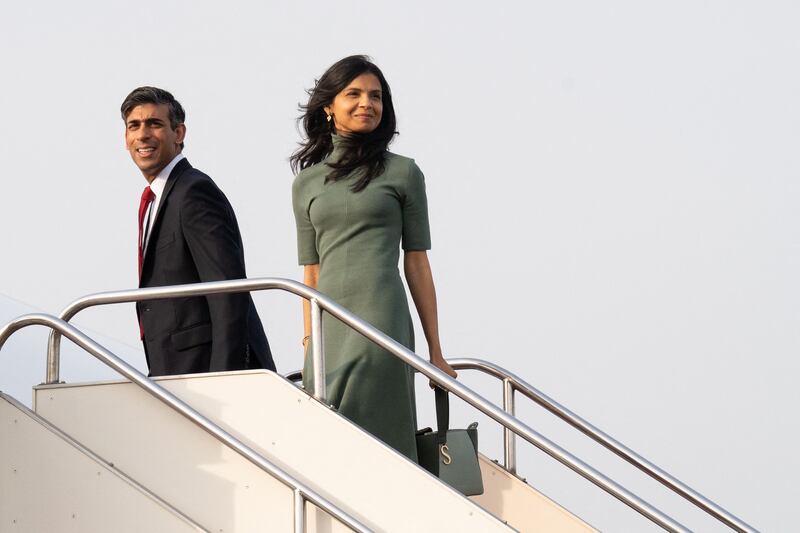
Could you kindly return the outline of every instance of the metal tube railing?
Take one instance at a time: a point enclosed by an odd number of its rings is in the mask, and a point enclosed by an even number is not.
[[[314,382],[314,395],[317,400],[326,403],[327,398],[326,387],[326,378],[324,354],[324,348],[322,328],[322,312],[318,300],[312,299],[310,303],[311,317],[311,329],[312,355]]]
[[[149,394],[200,427],[216,439],[232,449],[259,468],[283,483],[295,492],[295,506],[299,499],[310,501],[355,531],[367,533],[371,530],[355,518],[340,509],[316,492],[267,460],[257,452],[234,437],[169,391],[152,381],[121,359],[71,325],[62,320],[46,314],[30,314],[19,317],[0,329],[0,350],[11,335],[20,329],[34,325],[42,325],[60,333],[129,380],[143,389]],[[295,529],[297,530],[298,512],[295,508]]]
[[[509,404],[512,411],[514,404],[513,393],[518,391],[588,436],[631,464],[736,531],[751,533],[757,533],[756,529],[705,497],[668,473],[618,441],[509,371],[497,365],[484,360],[465,358],[447,359],[452,367],[458,370],[477,370],[490,375],[502,381],[504,405],[507,411]],[[513,440],[510,444],[507,429],[504,438],[506,469],[514,473],[509,464],[515,468],[516,462]]]
[[[158,299],[274,289],[284,290],[308,299],[313,305],[316,300],[320,308],[409,365],[437,384],[454,394],[577,473],[666,530],[673,532],[686,532],[690,530],[517,419],[500,409],[484,398],[418,356],[407,348],[321,293],[296,281],[278,278],[221,281],[100,293],[83,297],[70,304],[60,315],[65,321],[71,319],[79,311],[91,306]],[[50,338],[48,350],[48,383],[59,381],[59,335],[54,332]],[[322,345],[322,339],[316,337],[312,327],[312,343]]]
[[[516,443],[514,434],[509,428],[504,428],[504,465],[506,470],[513,474],[516,474]],[[515,416],[514,391],[514,387],[510,380],[503,380],[503,407],[505,412],[512,416]]]
[[[305,533],[305,499],[302,493],[299,489],[294,489],[294,533]]]

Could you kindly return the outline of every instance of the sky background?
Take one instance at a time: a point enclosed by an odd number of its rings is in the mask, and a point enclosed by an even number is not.
[[[0,320],[33,310],[54,314],[83,294],[136,286],[136,208],[145,181],[125,152],[119,106],[127,92],[145,83],[170,89],[187,109],[186,157],[216,180],[236,209],[244,241],[249,277],[303,277],[296,258],[288,158],[298,142],[297,105],[325,68],[347,54],[368,53],[383,70],[392,88],[400,134],[391,150],[414,158],[426,175],[433,240],[430,256],[438,293],[443,347],[447,357],[483,357],[509,369],[763,532],[789,530],[800,493],[799,425],[800,273],[800,73],[800,4],[788,1],[560,2],[254,2],[144,1],[133,4],[83,1],[6,3],[0,8],[0,165],[4,190],[0,221],[4,241],[0,263]],[[529,445],[519,443],[520,471],[532,484],[604,531],[658,531],[649,522]],[[521,399],[519,417],[698,532],[724,530],[667,491]],[[280,372],[301,367],[302,307],[293,296],[269,292],[255,296]],[[28,401],[30,386],[43,380],[46,334],[32,329],[17,334],[0,354],[0,389]],[[75,321],[138,367],[144,368],[132,305],[84,311]],[[491,457],[502,457],[499,428],[473,412],[455,405],[455,423],[481,422],[481,448]],[[62,377],[73,382],[111,375],[66,345]],[[461,380],[499,402],[499,384],[465,371]],[[433,424],[433,397],[420,382],[420,423]]]

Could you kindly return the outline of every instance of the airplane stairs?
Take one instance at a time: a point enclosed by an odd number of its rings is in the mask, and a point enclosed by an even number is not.
[[[513,375],[483,361],[458,359],[459,368],[474,368],[481,363],[511,391],[512,409],[501,410],[314,290],[291,280],[264,278],[98,294],[78,300],[57,317],[41,314],[23,315],[0,329],[0,351],[10,335],[22,328],[36,325],[51,328],[47,384],[34,386],[32,410],[0,391],[0,532],[140,532],[205,531],[217,533],[263,531],[288,532],[391,531],[404,532],[587,532],[596,530],[504,468],[481,455],[485,494],[467,498],[344,418],[319,399],[325,394],[307,392],[284,376],[262,370],[173,376],[149,379],[67,322],[80,308],[107,303],[218,292],[281,288],[311,300],[313,336],[321,335],[319,318],[324,309],[506,427],[506,433],[522,437],[669,531],[690,531],[549,441],[512,415],[514,387],[627,459],[737,531],[756,531],[649,463]],[[125,379],[90,383],[63,383],[58,380],[58,336],[64,336],[120,374]],[[320,353],[313,353],[315,365],[325,364]]]
[[[196,530],[217,532],[294,531],[293,491],[130,382],[115,381],[96,383],[35,386],[33,412],[7,396],[0,397],[0,457],[4,458],[0,489],[0,531],[171,531]],[[491,502],[492,510],[517,509],[506,517],[492,514],[436,479],[279,375],[262,370],[158,378],[157,382],[287,472],[311,486],[374,531],[593,531],[588,525],[482,456],[486,494],[480,497]],[[311,503],[305,507],[306,531],[349,531],[347,527]]]

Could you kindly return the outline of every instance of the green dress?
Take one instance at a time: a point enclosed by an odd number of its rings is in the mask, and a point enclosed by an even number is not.
[[[385,171],[360,192],[350,190],[358,177],[356,172],[345,178],[325,183],[325,177],[331,170],[323,161],[300,172],[293,183],[293,205],[297,229],[298,255],[300,265],[320,264],[318,290],[413,351],[414,335],[406,294],[398,269],[400,243],[405,251],[431,249],[424,178],[414,160],[387,152]],[[416,421],[413,369],[329,315],[325,314],[323,320],[328,401],[343,415],[414,461],[417,457],[415,441]],[[306,357],[303,374],[305,388],[313,389],[311,358]],[[329,157],[334,161],[341,147],[340,140],[334,135],[334,151]]]

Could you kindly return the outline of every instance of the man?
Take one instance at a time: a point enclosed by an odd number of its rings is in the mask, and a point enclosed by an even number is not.
[[[149,184],[144,190],[139,209],[139,287],[149,287],[246,278],[242,240],[233,210],[225,196],[209,177],[191,166],[182,153],[186,131],[184,109],[168,91],[152,87],[139,87],[129,94],[120,108],[126,129],[126,148]],[[275,369],[268,342],[249,292],[138,302],[137,310],[148,367],[152,376],[258,368]]]

